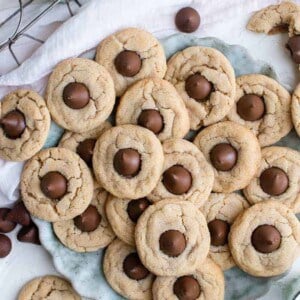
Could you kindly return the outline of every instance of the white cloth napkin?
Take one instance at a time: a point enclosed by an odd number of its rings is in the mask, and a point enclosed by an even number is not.
[[[18,68],[0,78],[0,98],[10,91],[21,87],[32,88],[41,93],[44,89],[47,77],[57,63],[66,58],[77,56],[94,47],[104,38],[115,31],[127,27],[137,27],[147,29],[160,39],[177,31],[174,22],[174,16],[179,9],[185,6],[192,6],[198,10],[202,20],[200,28],[194,34],[200,36],[216,35],[226,41],[226,37],[235,37],[236,41],[244,41],[243,36],[252,33],[245,33],[246,15],[267,5],[280,2],[268,0],[151,0],[92,0],[82,7],[78,14],[67,21],[53,33],[43,45],[28,59]],[[10,203],[18,199],[18,186],[23,163],[6,162],[0,159],[0,205]],[[5,58],[0,52],[0,62],[5,64]],[[238,28],[242,23],[244,28]],[[238,22],[242,17],[243,21]]]

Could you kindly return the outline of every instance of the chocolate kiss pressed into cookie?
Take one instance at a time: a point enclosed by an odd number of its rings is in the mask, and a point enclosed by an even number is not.
[[[286,46],[289,51],[290,51],[292,58],[295,63],[300,64],[300,35],[295,35],[297,36],[290,37]]]
[[[212,149],[210,153],[210,159],[212,164],[217,170],[222,171],[229,171],[236,165],[237,159],[238,154],[235,148],[229,144],[225,143],[221,143],[216,145],[212,148]]]
[[[73,109],[81,109],[85,107],[89,102],[90,100],[90,96],[88,88],[82,83],[74,82],[67,84],[63,91],[63,99],[65,104],[69,107]]]
[[[184,234],[177,230],[168,230],[161,234],[159,241],[160,249],[162,252],[171,257],[176,257],[178,256],[185,250],[186,246],[186,240]]]
[[[185,89],[188,95],[192,98],[198,101],[206,101],[211,93],[213,89],[213,87],[212,83],[208,81],[205,77],[200,74],[196,74],[189,76],[186,80],[185,85]]]
[[[40,186],[42,191],[45,195],[51,199],[59,199],[63,197],[66,193],[67,191],[67,187],[68,183],[66,178],[60,173],[55,171],[53,171],[48,173],[41,178]]]
[[[144,211],[148,208],[151,203],[145,198],[140,198],[142,199],[132,200],[128,203],[127,210],[128,215],[131,220],[135,223],[136,223],[139,218]]]
[[[216,219],[208,223],[208,227],[210,232],[211,240],[211,244],[214,246],[222,246],[228,243],[228,236],[230,228],[230,225],[226,222],[222,220]]]
[[[163,118],[159,111],[154,109],[145,109],[147,110],[142,110],[141,114],[139,115],[137,123],[141,126],[146,128],[150,130],[155,134],[159,134],[163,129],[164,125],[163,120]]]
[[[179,300],[196,300],[200,296],[201,290],[200,286],[197,280],[192,276],[183,276],[178,278],[175,282],[173,286],[173,290],[174,294],[178,297]]]
[[[87,209],[80,215],[74,218],[74,223],[78,229],[79,229],[84,232],[91,232],[95,230],[99,225],[101,221],[101,217],[96,207],[92,205],[89,205]]]
[[[260,119],[264,116],[265,112],[265,106],[263,98],[257,95],[253,94],[247,94],[242,97],[241,97],[237,103],[237,112],[242,119],[248,121],[256,121]]]
[[[116,56],[114,63],[117,70],[120,74],[126,77],[132,77],[136,75],[140,70],[142,66],[142,61],[139,55],[134,51],[125,50],[121,52]]]
[[[24,131],[26,127],[26,123],[25,118],[23,113],[18,110],[13,110],[0,119],[0,125],[1,125],[6,136],[11,139],[15,139],[20,138]]]
[[[87,139],[83,141],[78,144],[76,151],[81,158],[87,163],[87,165],[91,167],[92,166],[92,162],[93,152],[95,147],[96,141],[96,139]]]
[[[146,278],[149,274],[149,272],[141,262],[139,258],[137,253],[130,253],[125,259],[123,263],[123,269],[126,275],[130,278],[134,280],[141,280]]]

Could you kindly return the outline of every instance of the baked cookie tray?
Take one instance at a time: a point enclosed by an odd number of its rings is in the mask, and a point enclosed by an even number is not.
[[[113,291],[106,281],[102,271],[102,259],[104,250],[100,250],[96,252],[84,253],[77,253],[63,246],[56,237],[52,229],[51,223],[37,219],[33,219],[39,228],[41,242],[44,247],[51,255],[57,271],[71,281],[75,289],[83,296],[97,300],[102,299],[116,300],[117,299],[124,299]],[[272,296],[272,300],[280,299],[291,300],[297,299],[298,292],[300,296],[300,279],[299,275],[300,263],[300,257],[294,264],[293,268],[290,272],[277,277],[267,278],[252,277],[235,267],[225,272],[226,284],[226,289],[225,300],[243,300],[256,299],[264,295],[271,289],[276,291],[277,299]],[[183,34],[176,34],[162,40],[161,41],[166,53],[167,59],[175,53],[187,47],[197,45],[214,48],[222,52],[229,60],[234,68],[236,76],[253,73],[263,74],[278,79],[274,70],[268,63],[254,60],[244,47],[237,45],[230,45],[216,38],[211,37],[203,38],[199,38]],[[300,145],[298,136],[293,130],[289,135],[282,139],[277,145],[289,147],[300,151]],[[45,147],[55,146],[64,131],[53,122]],[[189,136],[191,140],[195,133],[191,132]]]

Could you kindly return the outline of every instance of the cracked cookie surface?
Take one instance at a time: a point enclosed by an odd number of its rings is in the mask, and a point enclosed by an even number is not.
[[[293,94],[292,99],[292,103],[291,110],[293,123],[296,131],[299,136],[300,136],[300,83],[296,88]]]
[[[237,265],[244,271],[254,276],[268,277],[281,274],[288,270],[299,253],[300,243],[300,225],[298,219],[288,207],[274,200],[266,200],[268,201],[258,203],[245,210],[235,221],[231,228],[229,236],[229,244],[232,255]],[[280,243],[278,248],[272,252],[266,253],[259,252],[252,244],[253,236],[254,231],[260,226],[266,225],[266,224],[276,228],[280,235]],[[266,246],[272,246],[273,241],[266,240]]]
[[[0,157],[6,160],[17,161],[23,161],[28,159],[38,152],[41,149],[45,142],[50,128],[50,115],[43,98],[35,92],[30,90],[17,90],[5,96],[2,102],[0,102],[0,120],[1,120],[10,113],[14,111],[20,112],[23,116],[25,121],[25,128],[18,138],[9,138],[5,132],[4,127],[0,125],[0,138],[1,142],[0,149]]]
[[[235,90],[235,76],[233,68],[227,58],[220,52],[212,48],[208,48],[197,46],[184,49],[170,58],[165,79],[171,82],[175,87],[184,101],[189,113],[191,128],[195,130],[203,126],[207,126],[223,119],[230,109],[234,102]],[[207,85],[211,84],[210,91],[205,99],[197,100],[189,95],[186,88],[186,82],[193,74],[198,74],[202,76]],[[197,83],[193,84],[196,90]]]
[[[157,39],[153,35],[146,31],[136,28],[128,28],[115,33],[108,37],[100,43],[97,49],[96,57],[96,61],[105,67],[111,75],[113,79],[117,96],[122,95],[128,86],[141,79],[148,77],[156,77],[163,78],[166,71],[166,60],[163,48]],[[117,71],[115,64],[115,58],[123,51],[128,51],[135,52],[141,60],[141,67],[138,73],[133,76],[124,76]]]
[[[115,101],[115,96],[114,85],[111,77],[104,67],[91,60],[82,58],[74,58],[65,60],[58,64],[50,76],[46,92],[46,101],[52,117],[59,125],[68,130],[75,132],[83,132],[91,130],[97,127],[106,120],[112,111]],[[72,87],[73,83],[81,86]],[[68,101],[75,101],[67,105]],[[80,103],[80,107],[74,107]],[[86,101],[85,104],[80,102]],[[68,88],[71,84],[69,91]]]
[[[18,300],[41,300],[39,299],[48,300],[79,300],[83,299],[75,292],[70,283],[63,279],[56,276],[48,275],[46,276],[37,278],[27,283],[22,289],[18,296]]]
[[[52,222],[71,219],[80,214],[88,207],[93,195],[93,181],[91,173],[84,161],[75,153],[67,149],[61,148],[49,148],[40,152],[33,157],[25,164],[21,177],[21,190],[22,198],[26,207],[32,215],[41,219]],[[66,194],[60,199],[52,199],[45,195],[41,188],[41,180],[50,172],[58,172],[65,177],[67,184]]]
[[[137,82],[126,91],[122,97],[118,106],[116,116],[116,125],[131,124],[143,126],[149,129],[152,128],[157,131],[157,136],[161,142],[169,138],[183,138],[188,133],[190,126],[188,113],[184,103],[174,87],[167,81],[157,78],[148,78]],[[161,120],[152,114],[152,116],[145,117],[145,113],[151,110],[155,110],[160,116]],[[140,119],[144,116],[144,120]]]

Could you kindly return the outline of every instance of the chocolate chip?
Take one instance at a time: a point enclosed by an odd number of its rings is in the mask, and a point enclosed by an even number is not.
[[[6,220],[16,223],[17,223],[23,226],[28,226],[31,222],[31,217],[23,202],[21,201],[20,203],[19,201],[7,215]]]
[[[4,258],[5,257],[11,252],[12,244],[10,238],[2,234],[0,234],[0,258]]]
[[[125,51],[120,52],[115,59],[114,63],[117,70],[121,75],[128,77],[132,77],[136,75],[140,70],[142,65],[142,61],[140,57],[136,52],[127,50],[123,50]]]
[[[41,178],[41,184],[40,182],[41,189],[44,194],[51,199],[59,199],[63,197],[66,194],[67,190],[67,184],[68,184],[66,179],[61,173],[54,171],[48,173]]]
[[[175,165],[167,169],[163,174],[163,179],[162,181],[167,190],[171,193],[177,195],[181,195],[188,192],[190,189],[192,185],[192,177],[190,172],[182,166],[180,165]]]
[[[201,290],[200,286],[197,280],[192,276],[183,276],[178,278],[175,282],[173,286],[173,291],[179,300],[195,300],[199,298],[201,291]]]
[[[265,112],[265,106],[263,98],[258,96],[254,94],[247,94],[242,97],[241,97],[237,103],[237,112],[242,119],[248,121],[256,121],[260,119],[264,116]]]
[[[286,173],[281,169],[277,167],[272,167],[263,171],[260,176],[260,185],[263,191],[268,194],[273,196],[277,196],[282,194],[288,189],[289,185],[289,179]]]
[[[21,137],[26,127],[26,123],[24,114],[18,110],[13,110],[5,115],[0,121],[0,124],[6,136],[11,139],[16,139]]]
[[[24,226],[19,232],[18,231],[17,238],[20,242],[29,243],[40,245],[40,242],[38,229],[35,224],[32,223],[32,224],[28,226]]]
[[[297,36],[290,37],[286,46],[286,48],[290,51],[292,58],[295,63],[300,64],[300,35],[295,35]]]
[[[182,32],[189,33],[193,32],[197,30],[200,24],[200,16],[198,12],[194,9],[190,7],[184,7],[177,12],[175,19],[175,23],[178,29]]]
[[[261,225],[256,228],[253,232],[251,237],[251,241],[253,246],[258,252],[265,253],[271,253],[278,249],[280,247],[281,241],[281,235],[279,231],[274,226],[270,225]]]
[[[208,223],[208,227],[210,232],[211,240],[211,244],[214,246],[222,246],[228,243],[228,236],[230,228],[230,225],[226,222],[222,220],[216,219]]]
[[[90,96],[88,88],[82,83],[74,82],[67,84],[63,91],[63,99],[66,105],[71,108],[74,109],[81,109],[85,107],[89,102],[90,100]]]
[[[148,129],[152,131],[153,133],[158,134],[162,131],[164,126],[163,119],[163,118],[159,111],[154,109],[147,109],[142,111],[138,118],[138,122],[137,120],[138,125],[139,125]]]
[[[0,232],[3,233],[7,233],[12,231],[16,227],[16,223],[11,221],[7,220],[7,215],[10,211],[10,209],[6,208],[0,208]]]
[[[177,230],[169,230],[162,233],[159,240],[160,250],[163,252],[167,255],[171,257],[176,257],[178,256],[185,250],[186,246],[186,240],[184,234]]]
[[[137,253],[130,253],[125,259],[123,263],[123,269],[126,275],[130,278],[134,280],[141,280],[146,278],[149,274],[149,272],[144,266],[141,262],[139,258]]]
[[[131,178],[135,176],[139,173],[141,166],[141,157],[138,151],[134,149],[128,148],[124,149],[122,149],[117,152],[114,157],[113,166],[114,164],[114,169],[121,175],[128,178]]]
[[[101,216],[95,206],[89,205],[87,209],[80,215],[74,218],[74,224],[75,224],[77,228],[84,232],[89,232],[93,231],[98,228],[99,225],[101,221]]]
[[[224,143],[220,143],[213,147],[210,153],[210,159],[212,164],[217,170],[222,171],[229,171],[236,165],[237,159],[237,152],[230,144]]]
[[[94,139],[87,139],[79,143],[76,150],[80,157],[91,167],[92,165],[92,161],[93,153],[96,142],[96,140]]]
[[[127,210],[128,215],[131,220],[135,223],[136,223],[139,218],[144,211],[149,207],[150,203],[146,198],[140,198],[142,199],[132,200],[128,203]]]
[[[192,98],[198,101],[206,101],[209,97],[213,89],[213,87],[212,83],[208,81],[205,77],[199,74],[195,74],[188,77],[185,82],[185,89],[188,95]]]

